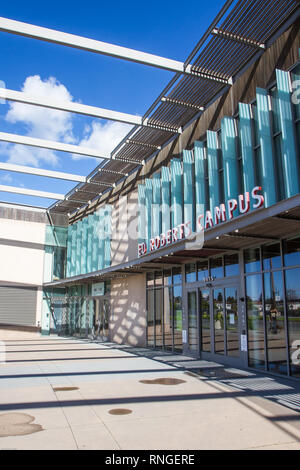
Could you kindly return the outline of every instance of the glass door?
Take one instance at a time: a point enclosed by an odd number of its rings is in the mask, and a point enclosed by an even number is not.
[[[197,291],[189,291],[188,294],[188,344],[190,352],[199,353],[199,336],[198,332],[197,303]]]
[[[199,290],[199,319],[200,327],[201,347],[201,351],[211,353],[211,316],[210,299],[211,295],[210,294],[210,290]]]

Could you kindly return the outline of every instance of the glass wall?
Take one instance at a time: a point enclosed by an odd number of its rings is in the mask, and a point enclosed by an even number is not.
[[[159,348],[181,352],[182,350],[182,276],[181,268],[174,268],[171,270],[159,271],[147,274],[147,343],[148,347]]]
[[[249,366],[268,370],[283,375],[291,375],[300,378],[300,237],[294,238],[244,251],[244,263],[247,311],[248,335],[248,352]]]

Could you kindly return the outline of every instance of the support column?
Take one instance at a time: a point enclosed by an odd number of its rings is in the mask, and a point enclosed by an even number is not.
[[[146,216],[145,195],[145,185],[141,185],[138,185],[138,203],[139,207],[138,222],[138,232],[139,244],[145,243],[146,239]]]

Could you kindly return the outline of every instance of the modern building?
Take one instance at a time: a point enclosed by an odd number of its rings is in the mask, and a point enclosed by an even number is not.
[[[227,3],[187,60],[183,72],[177,74],[143,118],[113,152],[112,157],[102,163],[64,199],[54,204],[45,212],[43,222],[31,221],[36,237],[34,243],[44,247],[35,255],[43,265],[36,288],[39,294],[43,283],[43,300],[38,303],[35,327],[39,321],[44,335],[54,332],[174,351],[233,365],[266,370],[278,374],[300,378],[300,66],[299,1],[241,0]],[[18,287],[14,274],[7,275],[4,267],[2,278]],[[0,305],[9,288],[0,284]],[[22,319],[15,310],[11,315],[16,323],[23,324]],[[8,313],[3,316],[0,306],[0,322],[9,323]],[[5,250],[1,239],[0,249]]]

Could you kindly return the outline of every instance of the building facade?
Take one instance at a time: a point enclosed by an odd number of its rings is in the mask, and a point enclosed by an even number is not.
[[[285,376],[300,377],[300,146],[300,103],[299,20],[294,20],[241,74],[231,87],[190,122],[176,138],[155,153],[141,168],[98,200],[71,214],[68,222],[52,220],[44,225],[43,292],[40,325],[43,334],[58,333],[177,352],[234,365],[264,370]]]

